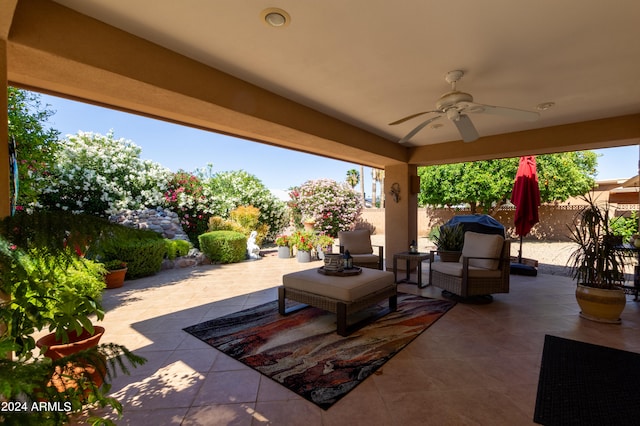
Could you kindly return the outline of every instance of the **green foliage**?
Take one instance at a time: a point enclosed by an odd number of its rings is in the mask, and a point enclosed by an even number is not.
[[[491,213],[510,198],[519,162],[518,157],[509,159],[493,160],[424,167],[418,169],[421,185],[418,197],[419,205],[446,206],[454,206],[464,204],[469,204],[473,213],[478,212]],[[596,154],[589,151],[536,156],[538,177],[542,202],[564,201],[570,197],[584,194],[593,188],[597,162]]]
[[[294,247],[301,251],[311,251],[316,247],[316,243],[315,236],[314,232],[308,231],[297,231],[291,235],[290,239],[290,243],[291,247]]]
[[[624,254],[615,248],[611,241],[614,241],[610,226],[609,205],[598,206],[591,196],[587,196],[583,199],[588,203],[575,217],[573,223],[568,226],[570,233],[569,237],[577,246],[570,256],[569,261],[572,271],[572,277],[576,279],[578,284],[598,288],[613,289],[624,281]]]
[[[442,251],[462,251],[464,243],[464,230],[461,224],[457,224],[453,226],[444,226],[440,227],[438,235],[434,235],[434,241],[438,249]]]
[[[166,249],[166,257],[171,260],[173,260],[178,257],[186,256],[189,252],[189,251],[193,246],[189,241],[181,240],[173,240],[165,239]]]
[[[239,232],[231,231],[212,231],[199,236],[200,247],[202,252],[212,261],[222,263],[236,263],[246,259],[247,239],[245,235]]]
[[[99,242],[96,248],[97,258],[108,260],[111,259],[119,259],[127,263],[127,278],[134,279],[155,274],[161,269],[162,262],[165,256],[167,248],[165,241],[158,233],[150,230],[142,230],[123,227],[116,232],[112,232],[110,236]]]
[[[616,218],[611,219],[610,226],[612,234],[618,236],[622,237],[622,241],[628,242],[633,235],[638,233],[638,215],[636,211],[633,211],[630,217],[625,217],[621,216]]]
[[[360,174],[357,170],[353,169],[347,170],[346,181],[352,189],[353,188],[360,182]]]
[[[240,206],[233,210],[229,214],[231,221],[235,222],[239,227],[240,232],[244,233],[248,238],[253,230],[257,232],[256,243],[259,247],[269,234],[269,229],[268,225],[264,223],[260,223],[260,218],[261,214],[259,209],[251,205],[247,206]]]
[[[216,216],[229,220],[232,210],[242,206],[253,206],[259,210],[259,215],[257,227],[253,229],[260,233],[259,226],[266,239],[272,239],[287,225],[287,216],[285,204],[279,200],[264,186],[260,180],[244,171],[236,171],[213,173],[210,166],[205,170],[198,170],[193,174],[182,171],[178,172],[170,182],[168,190],[165,194],[165,205],[180,216],[183,228],[193,243],[198,244],[198,235],[210,230],[209,223],[210,218]]]
[[[252,206],[258,209],[260,214],[258,221],[258,225],[264,225],[263,229],[267,229],[266,240],[273,240],[278,233],[288,224],[288,220],[285,203],[277,199],[264,185],[258,178],[241,170],[221,172],[214,174],[204,181],[204,185],[209,195],[208,200],[211,213],[229,219],[231,211],[241,206]],[[206,172],[199,171],[201,177],[207,176]],[[259,232],[259,229],[251,229]]]
[[[54,162],[54,158],[59,147],[57,143],[59,132],[53,129],[45,129],[43,126],[54,113],[41,105],[40,96],[34,93],[8,86],[8,133],[10,140],[15,140],[17,147],[19,186],[17,205],[22,207],[36,203],[38,196],[47,186],[49,182],[34,180],[34,174],[38,174],[40,170],[47,170]]]
[[[0,228],[0,295],[5,303],[0,303],[0,321],[7,329],[0,336],[0,398],[4,401],[23,401],[27,403],[45,401],[65,403],[65,411],[29,410],[28,414],[23,411],[2,411],[2,421],[6,424],[52,424],[56,425],[69,423],[67,412],[78,413],[87,408],[87,403],[97,408],[111,407],[120,415],[123,407],[116,399],[107,396],[110,388],[109,378],[114,376],[118,368],[128,375],[125,360],[135,367],[146,361],[118,345],[102,345],[89,351],[55,360],[39,354],[32,334],[47,327],[63,342],[68,337],[67,331],[93,330],[92,319],[102,320],[104,313],[101,304],[103,266],[77,255],[90,247],[115,226],[97,217],[60,212],[38,212],[30,215],[23,212],[2,220]],[[74,372],[66,366],[79,362],[81,358],[95,365],[105,366],[105,383],[99,388],[83,377],[76,377],[79,388],[58,392],[47,385],[54,367],[63,369],[63,374]],[[94,424],[112,424],[109,420],[91,416],[89,420]]]
[[[101,419],[91,414],[91,408],[100,408],[111,407],[120,418],[122,414],[122,406],[115,398],[107,396],[110,390],[109,380],[117,376],[118,369],[125,374],[130,374],[129,367],[136,367],[144,364],[147,360],[130,352],[125,346],[114,344],[102,344],[97,346],[57,360],[42,358],[27,363],[19,359],[0,359],[0,394],[11,401],[24,403],[23,407],[29,407],[43,401],[55,403],[62,407],[69,407],[68,412],[79,413],[88,409],[88,420],[90,424],[115,425],[108,419]],[[7,410],[2,413],[3,425],[31,425],[35,426],[46,425],[61,425],[68,424],[70,420],[67,411],[61,410]],[[100,388],[86,375],[78,375],[68,368],[68,363],[88,363],[98,367],[98,371],[104,371],[105,384]],[[68,387],[64,392],[60,392],[53,387],[46,385],[55,369],[60,369],[67,378],[73,378],[79,388]],[[89,408],[86,403],[90,403],[94,406]]]

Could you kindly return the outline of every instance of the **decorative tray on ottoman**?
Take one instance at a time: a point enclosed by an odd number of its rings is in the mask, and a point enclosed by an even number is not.
[[[335,276],[351,276],[358,275],[362,273],[362,269],[359,267],[354,267],[350,269],[344,269],[340,271],[338,270],[335,271],[327,270],[326,271],[324,267],[320,267],[317,272],[320,273],[324,275]]]

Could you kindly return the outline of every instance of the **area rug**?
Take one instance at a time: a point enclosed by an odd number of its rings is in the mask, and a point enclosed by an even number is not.
[[[640,354],[548,335],[545,337],[534,417],[534,422],[545,425],[623,425],[640,424]]]
[[[320,309],[309,307],[286,316],[279,315],[275,301],[185,328],[185,331],[277,382],[326,410],[379,368],[454,306],[455,302],[399,293],[398,298],[398,309],[346,337],[339,336],[336,332],[336,315]],[[371,308],[362,315],[368,315],[388,307],[388,301]]]

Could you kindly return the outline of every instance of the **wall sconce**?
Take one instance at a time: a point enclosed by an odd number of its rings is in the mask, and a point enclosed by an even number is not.
[[[400,187],[398,183],[394,183],[391,185],[390,194],[395,202],[398,203],[400,199],[400,191],[401,193]]]

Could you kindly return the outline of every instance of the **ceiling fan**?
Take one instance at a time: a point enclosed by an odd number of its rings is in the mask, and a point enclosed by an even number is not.
[[[455,124],[464,142],[471,142],[478,139],[479,135],[475,127],[467,114],[470,113],[483,113],[504,116],[526,121],[535,121],[539,118],[539,114],[535,112],[510,108],[474,103],[473,98],[470,94],[456,90],[456,83],[464,76],[464,71],[458,70],[448,72],[445,76],[445,80],[451,84],[452,90],[442,95],[436,103],[436,110],[426,111],[413,114],[388,124],[391,125],[397,125],[422,115],[432,113],[436,113],[439,115],[433,116],[421,123],[401,139],[400,138],[399,143],[404,143],[408,141],[416,134],[425,127],[431,123],[445,116]]]

